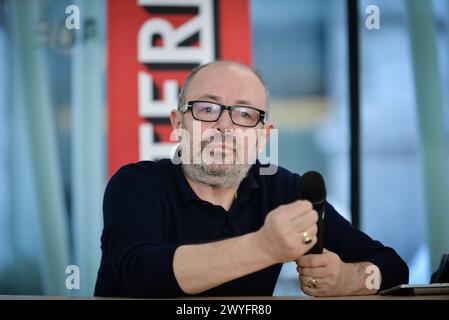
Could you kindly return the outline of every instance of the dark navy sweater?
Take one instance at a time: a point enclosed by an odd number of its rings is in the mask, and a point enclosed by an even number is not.
[[[193,192],[184,175],[180,165],[175,165],[169,159],[156,162],[146,161],[124,166],[111,178],[105,191],[103,208],[104,212],[104,227],[101,239],[102,257],[95,290],[95,296],[172,297],[186,296],[175,279],[173,268],[173,259],[175,251],[179,245],[211,242],[237,236],[256,231],[263,225],[265,216],[278,206],[297,200],[302,177],[280,167],[274,175],[259,175],[259,163],[252,166],[247,176],[240,185],[235,199],[229,211],[201,199]],[[337,212],[328,202],[325,209],[324,230],[324,247],[340,256],[343,262],[369,261],[378,266],[382,275],[381,290],[408,282],[408,267],[394,250],[381,244],[354,227]],[[254,273],[244,276],[211,289],[201,294],[207,296],[263,296],[272,295],[282,264],[276,264]]]

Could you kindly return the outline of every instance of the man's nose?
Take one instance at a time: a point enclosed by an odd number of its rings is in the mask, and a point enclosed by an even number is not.
[[[228,129],[233,129],[233,124],[231,119],[229,110],[223,110],[223,111],[215,126],[218,129],[222,131]]]

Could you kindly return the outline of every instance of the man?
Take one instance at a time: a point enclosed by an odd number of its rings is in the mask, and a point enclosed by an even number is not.
[[[301,289],[307,294],[315,296],[358,295],[374,294],[379,290],[367,285],[368,270],[375,270],[381,283],[380,290],[408,282],[408,268],[395,251],[370,238],[343,219],[330,204],[326,204],[324,244],[326,250],[321,254],[306,254],[317,241],[317,215],[309,201],[297,201],[301,180],[300,176],[279,167],[273,175],[260,175],[261,164],[254,162],[254,155],[263,148],[264,140],[274,126],[265,120],[268,110],[268,92],[261,77],[249,67],[233,62],[217,61],[193,70],[182,89],[177,110],[172,111],[170,117],[173,128],[182,130],[181,154],[182,164],[175,164],[170,159],[156,162],[145,161],[122,167],[110,180],[104,197],[104,228],[102,238],[102,258],[94,295],[105,296],[169,297],[189,295],[221,295],[232,296],[255,295],[272,295],[282,264],[289,261],[297,261]],[[236,145],[236,132],[251,133],[257,138]]]

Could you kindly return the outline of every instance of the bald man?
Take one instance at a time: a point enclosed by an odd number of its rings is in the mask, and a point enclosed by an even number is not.
[[[305,254],[316,244],[317,216],[310,202],[297,200],[302,178],[278,166],[272,175],[260,175],[261,164],[256,161],[257,155],[263,148],[273,127],[268,121],[268,91],[261,75],[247,66],[235,62],[217,61],[193,69],[181,90],[177,110],[171,111],[170,118],[173,129],[181,132],[180,163],[167,159],[155,162],[143,161],[122,167],[111,179],[106,189],[104,199],[104,228],[102,236],[102,258],[95,291],[96,296],[170,297],[192,295],[219,296],[259,296],[272,294],[283,263],[293,261],[297,263],[301,289],[308,295],[319,296],[367,295],[408,281],[408,268],[396,252],[351,226],[330,204],[326,203],[324,225],[324,254]],[[380,286],[368,286],[367,277],[374,273],[378,276]],[[253,138],[243,143],[236,142],[238,134]]]

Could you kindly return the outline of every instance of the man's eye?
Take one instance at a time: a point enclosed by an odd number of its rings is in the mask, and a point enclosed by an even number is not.
[[[205,107],[201,109],[201,112],[206,113],[208,113],[212,112],[212,108],[210,107]]]
[[[242,119],[246,119],[248,120],[253,118],[255,116],[252,113],[247,111],[241,110],[239,113],[239,117]]]

